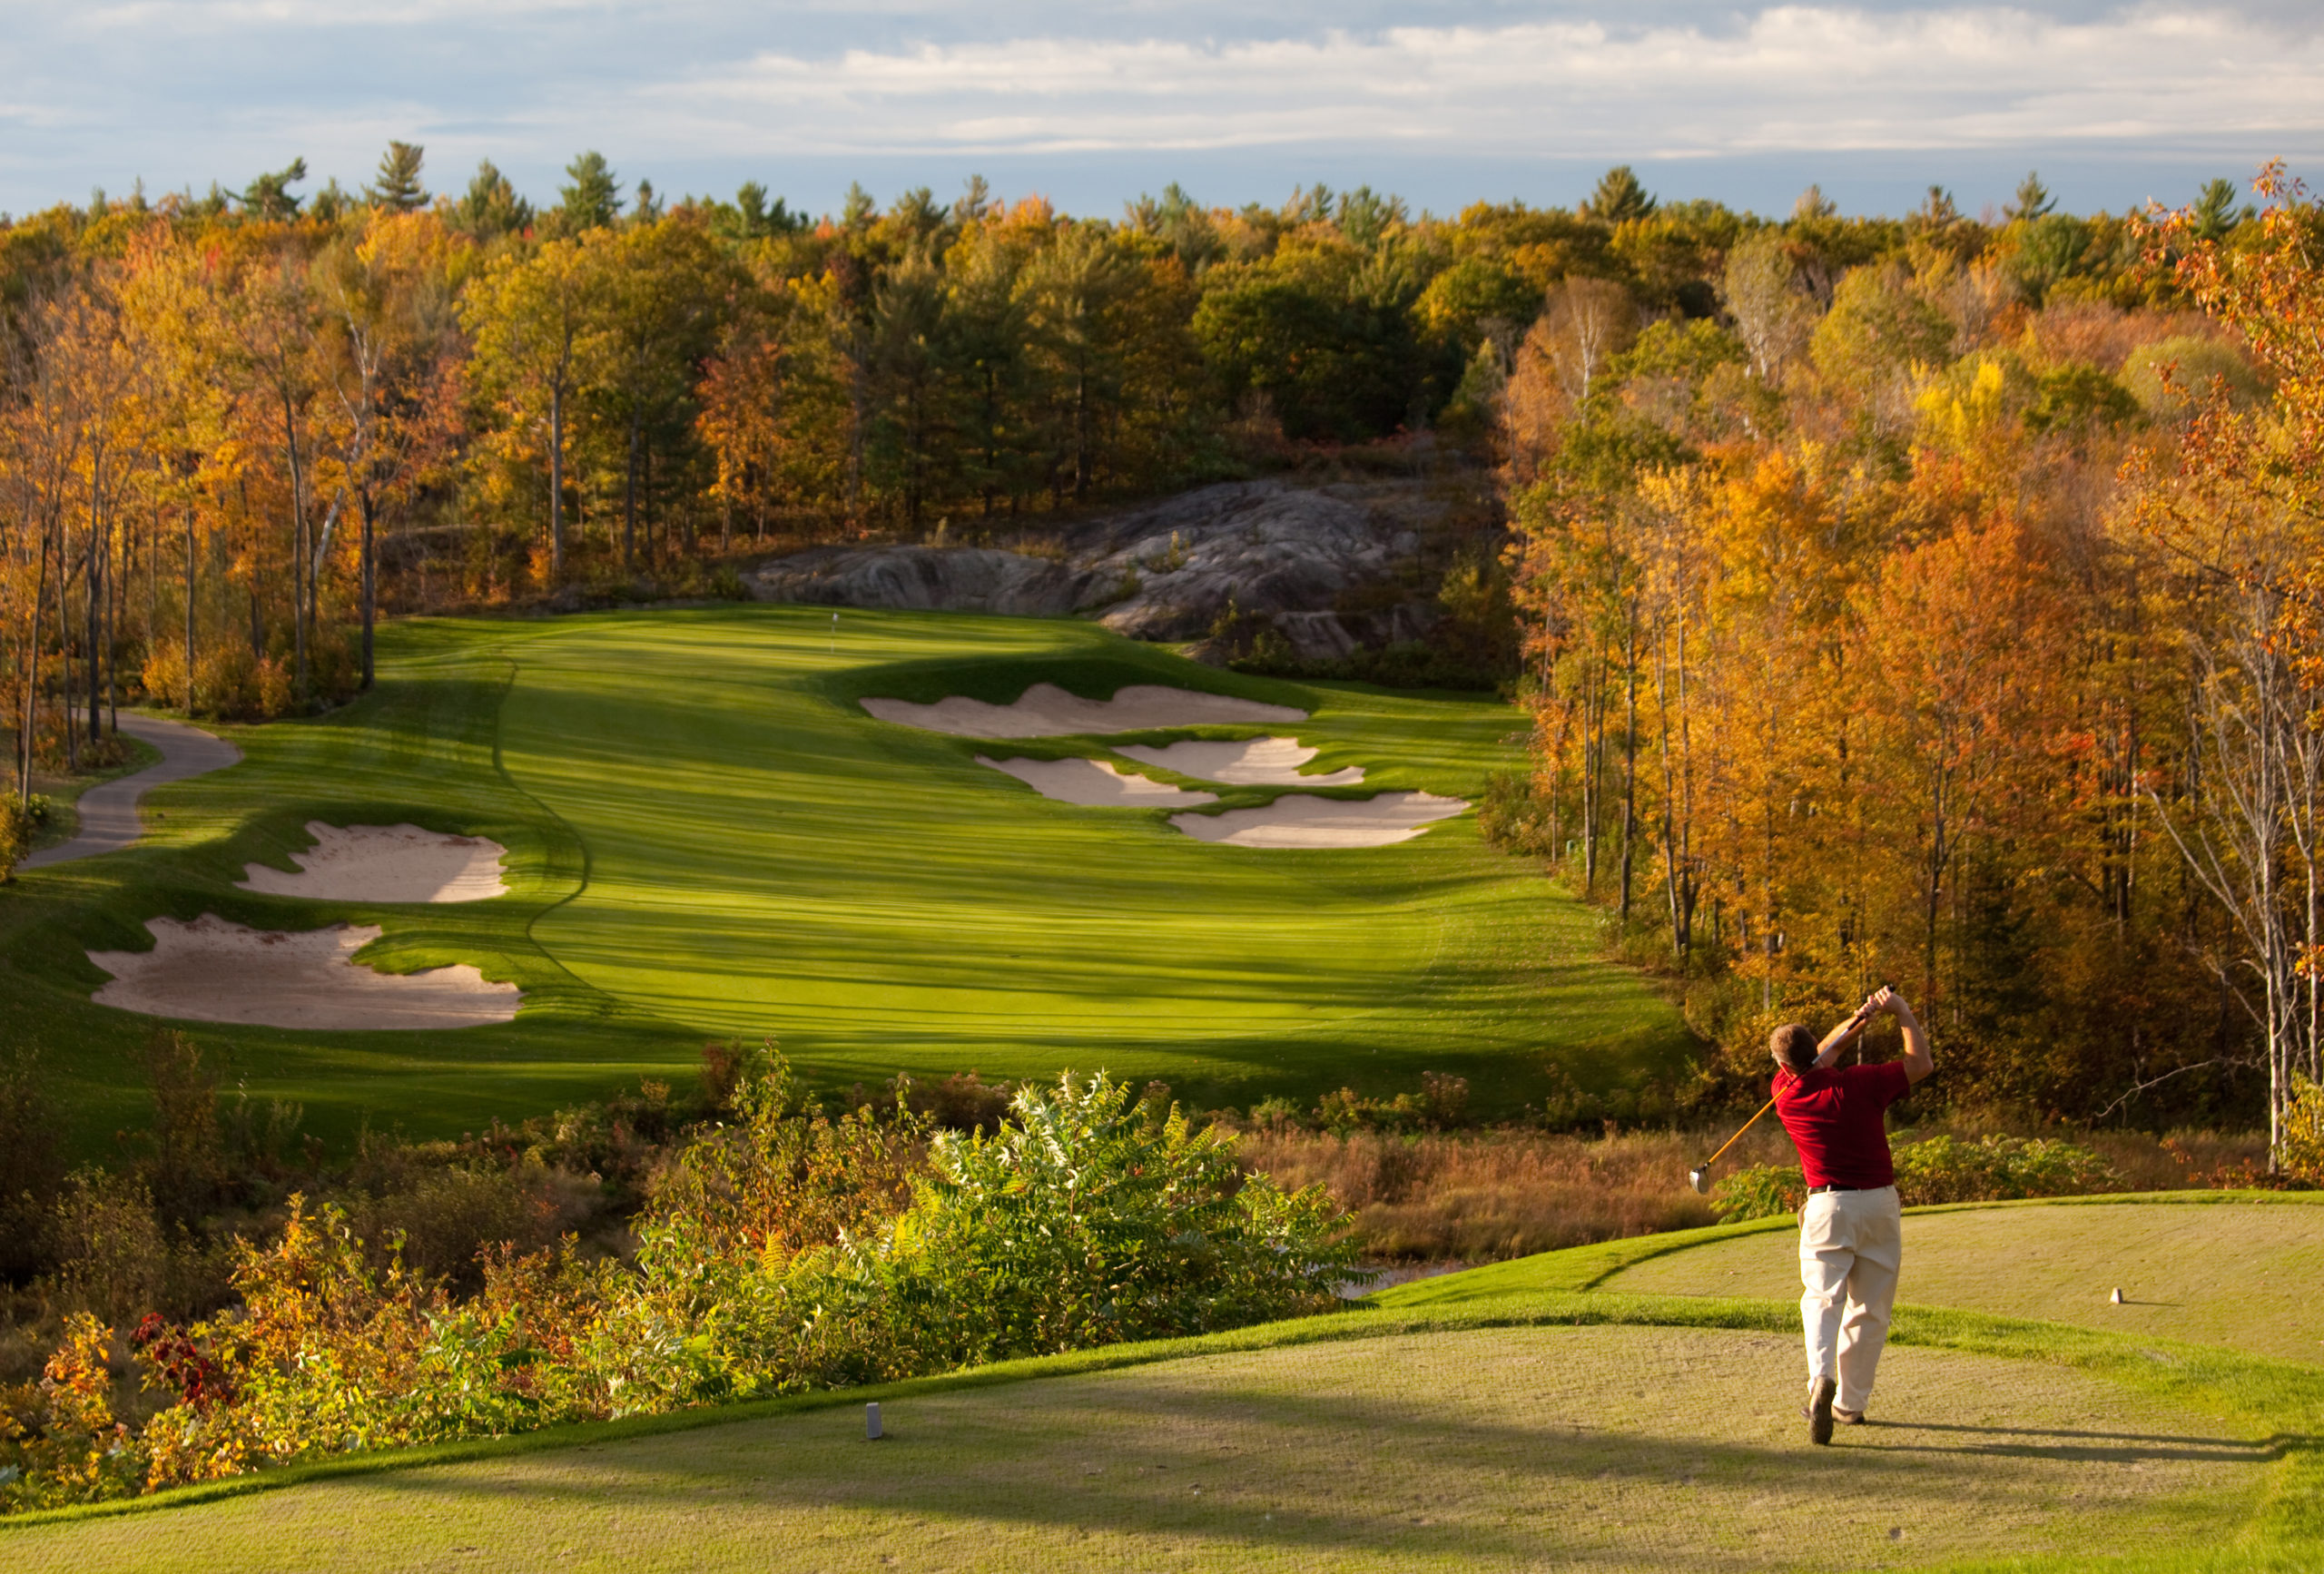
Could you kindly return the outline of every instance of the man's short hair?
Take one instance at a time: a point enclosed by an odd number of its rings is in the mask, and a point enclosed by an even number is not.
[[[1819,1051],[1817,1039],[1812,1029],[1802,1024],[1791,1023],[1777,1028],[1770,1035],[1769,1047],[1776,1060],[1796,1073],[1803,1073],[1812,1067]]]

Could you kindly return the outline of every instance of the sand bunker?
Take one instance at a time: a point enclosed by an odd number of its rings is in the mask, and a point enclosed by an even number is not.
[[[335,827],[311,821],[305,828],[317,842],[311,851],[291,854],[300,872],[287,872],[257,863],[246,864],[247,879],[238,884],[243,890],[321,900],[390,903],[436,903],[481,900],[507,894],[499,866],[507,850],[495,841],[436,833],[413,825]]]
[[[447,1028],[507,1021],[515,1016],[522,996],[516,985],[486,980],[476,967],[463,964],[405,975],[382,974],[348,959],[381,933],[377,926],[342,925],[303,932],[261,931],[206,913],[192,924],[160,917],[145,924],[157,941],[151,952],[89,952],[90,960],[114,978],[92,996],[96,1002],[156,1017],[285,1028],[353,1029]]]
[[[997,739],[1108,733],[1226,723],[1274,723],[1305,720],[1307,713],[1294,708],[1160,685],[1127,685],[1107,701],[1086,700],[1049,683],[1035,684],[1009,706],[955,695],[929,705],[891,698],[862,699],[864,711],[878,719],[956,735]]]
[[[1364,801],[1338,801],[1305,794],[1286,794],[1262,808],[1234,810],[1216,815],[1187,813],[1171,816],[1169,824],[1197,840],[1255,848],[1353,848],[1383,846],[1411,839],[1429,823],[1460,813],[1468,807],[1466,801],[1419,792],[1384,793]]]
[[[977,762],[1019,779],[1049,799],[1083,806],[1186,807],[1216,802],[1216,794],[1175,787],[1138,774],[1125,774],[1109,763],[1086,759],[1048,761],[1022,758],[1002,761],[979,755]]]
[[[1335,786],[1359,784],[1365,775],[1363,767],[1351,767],[1326,774],[1301,775],[1297,768],[1315,757],[1319,750],[1301,744],[1295,738],[1271,736],[1227,742],[1188,740],[1160,747],[1136,745],[1120,747],[1116,753],[1186,775],[1230,784]]]

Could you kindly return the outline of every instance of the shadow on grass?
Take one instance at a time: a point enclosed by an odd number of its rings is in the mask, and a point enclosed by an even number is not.
[[[1616,1557],[1641,1538],[1599,1515],[1640,1512],[1643,1493],[1689,1490],[1687,1515],[1645,1527],[1664,1548],[1689,1542],[1708,1550],[1761,1528],[1794,1499],[1824,1528],[1798,1534],[1802,1552],[1822,1540],[1832,1551],[1875,1517],[1988,1525],[1997,1544],[2014,1522],[2054,1510],[2070,1490],[2102,1517],[2144,1509],[2159,1483],[2129,1471],[2161,1464],[2201,1469],[2179,1486],[2217,1481],[2216,1467],[2264,1464],[2309,1439],[2261,1442],[2196,1434],[1886,1423],[1890,1432],[1942,1431],[2029,1441],[1950,1448],[1887,1441],[1817,1456],[1846,1462],[1846,1475],[1802,1470],[1808,1446],[1642,1436],[1546,1417],[1529,1425],[1428,1413],[1409,1403],[1267,1392],[1093,1393],[1049,1394],[1042,1406],[996,1411],[992,1399],[894,1404],[889,1439],[877,1450],[858,1446],[852,1411],[735,1427],[593,1451],[585,1490],[594,1511],[681,1511],[713,1501],[1006,1523],[1026,1530],[1147,1536],[1195,1533],[1264,1547],[1369,1552],[1437,1545],[1449,1534],[1470,1557],[1537,1558],[1561,1549]],[[480,1497],[522,1514],[571,1501],[577,1483],[545,1455],[496,1466],[379,1477],[373,1489],[416,1504]],[[2089,1476],[2092,1465],[2124,1467],[2113,1492]],[[1994,1457],[2050,1468],[1994,1472]],[[1983,1544],[1971,1528],[1958,1549]]]

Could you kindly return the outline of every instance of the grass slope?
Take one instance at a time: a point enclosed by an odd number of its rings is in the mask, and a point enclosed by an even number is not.
[[[145,919],[215,913],[258,927],[305,929],[341,920],[380,924],[385,932],[365,959],[392,972],[466,961],[526,989],[527,1009],[512,1024],[493,1028],[389,1033],[321,1032],[190,1023],[186,1028],[251,1096],[303,1102],[310,1130],[342,1145],[365,1123],[434,1135],[481,1126],[489,1116],[531,1114],[687,1061],[695,1036],[627,1006],[571,976],[530,935],[537,919],[580,888],[586,855],[577,839],[508,780],[497,762],[499,709],[523,644],[540,626],[438,624],[393,629],[378,692],[328,718],[219,730],[245,752],[241,765],[158,789],[144,801],[149,836],[136,848],[25,873],[0,892],[0,1048],[39,1055],[74,1150],[104,1153],[107,1133],[145,1122],[137,1058],[155,1019],[94,1005],[87,997],[106,979],[84,952],[150,946]],[[310,818],[339,823],[409,821],[440,831],[490,836],[509,847],[509,897],[485,903],[372,908],[256,894],[234,889],[247,861],[263,860],[286,869]]]
[[[2313,1317],[2316,1292],[2324,1282],[2324,1215],[2314,1205],[2269,1205],[2225,1202],[2207,1206],[2171,1201],[2104,1206],[1982,1209],[1906,1215],[1903,1293],[1911,1301],[2214,1344],[2299,1362],[2324,1362],[2324,1329]],[[1637,1262],[1601,1281],[1609,1290],[1649,1294],[1797,1297],[1797,1237],[1787,1230],[1720,1240]],[[2112,1305],[2109,1293],[2122,1288],[2126,1303]]]
[[[2093,1555],[2131,1569],[2299,1568],[2319,1550],[2317,1433],[2324,1430],[2324,1372],[2183,1345],[1946,1312],[1905,1312],[1883,1374],[1884,1415],[1826,1452],[1807,1446],[1796,1413],[1796,1313],[1767,1303],[1551,1292],[1424,1312],[1365,1311],[1173,1344],[1101,1352],[879,1390],[891,1439],[864,1444],[856,1394],[346,1462],[281,1491],[248,1481],[119,1512],[0,1525],[13,1569],[412,1569],[461,1566],[600,1569],[1156,1568],[1680,1568],[1693,1570],[1946,1566],[1993,1559],[2042,1570],[2086,1568]]]
[[[2313,1316],[2315,1289],[2324,1275],[2324,1193],[2186,1192],[1915,1208],[1905,1213],[1904,1301],[2195,1343],[2324,1366],[2324,1332]],[[1512,1294],[1600,1289],[1635,1294],[1796,1300],[1798,1294],[1796,1225],[1789,1216],[1580,1246],[1400,1285],[1370,1297],[1378,1303],[1410,1312],[1488,1303]],[[2110,1303],[2119,1286],[2126,1303]]]
[[[104,977],[83,953],[146,946],[144,919],[213,912],[267,928],[373,921],[387,931],[366,959],[396,971],[467,960],[527,991],[514,1024],[433,1033],[314,1032],[192,1026],[252,1095],[301,1100],[318,1134],[343,1143],[364,1123],[440,1135],[606,1093],[640,1076],[686,1077],[705,1037],[770,1035],[827,1084],[877,1080],[898,1069],[1039,1077],[1068,1066],[1168,1079],[1197,1100],[1413,1087],[1423,1068],[1470,1075],[1486,1108],[1521,1103],[1552,1059],[1601,1091],[1667,1071],[1685,1054],[1684,1028],[1635,977],[1596,959],[1591,917],[1455,821],[1393,849],[1278,853],[1200,844],[1168,829],[1158,812],[1059,806],[972,761],[975,753],[1096,752],[1095,743],[992,745],[875,723],[854,702],[864,694],[1009,699],[1040,679],[1095,696],[1136,681],[1212,688],[1309,707],[1319,769],[1362,762],[1374,790],[1417,787],[1472,796],[1512,755],[1508,709],[1482,700],[1236,678],[1071,622],[850,612],[833,638],[827,611],[750,606],[526,621],[413,622],[386,631],[379,691],[326,719],[224,730],[246,753],[242,765],[156,792],[157,833],[137,849],[27,874],[0,897],[0,1046],[44,1055],[81,1152],[144,1118],[134,1059],[153,1022],[88,1002]],[[507,844],[512,894],[478,905],[371,909],[236,891],[246,861],[288,864],[307,822],[415,821]],[[1223,794],[1227,807],[1270,796],[1245,788]]]
[[[1162,812],[1065,806],[973,762],[977,753],[1088,753],[1095,744],[1019,744],[953,738],[869,720],[855,701],[867,693],[930,700],[953,692],[1006,700],[1042,679],[1095,697],[1133,682],[1177,684],[1244,694],[1311,710],[1298,735],[1324,750],[1318,765],[1365,764],[1368,791],[1416,787],[1473,797],[1489,769],[1508,762],[1509,709],[1475,700],[1236,679],[1066,621],[851,613],[832,641],[827,613],[785,610],[609,622],[539,642],[528,653],[506,711],[511,773],[576,830],[592,850],[590,887],[540,926],[542,941],[582,979],[643,1008],[719,1033],[775,1036],[802,1065],[836,1079],[879,1067],[1022,1076],[1101,1063],[1119,1076],[1164,1078],[1206,1101],[1355,1084],[1410,1087],[1425,1067],[1470,1075],[1488,1098],[1513,1099],[1542,1058],[1555,1055],[1600,1088],[1662,1068],[1679,1042],[1674,1019],[1630,980],[1592,958],[1590,920],[1458,822],[1395,848],[1274,853],[1198,843],[1169,828]],[[1274,795],[1248,789],[1223,794],[1229,806]]]

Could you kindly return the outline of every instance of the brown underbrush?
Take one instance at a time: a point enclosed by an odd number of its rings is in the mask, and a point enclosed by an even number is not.
[[[1413,1133],[1313,1131],[1280,1128],[1246,1131],[1238,1150],[1244,1166],[1290,1189],[1320,1182],[1354,1215],[1360,1254],[1372,1260],[1486,1262],[1592,1242],[1716,1224],[1711,1200],[1690,1190],[1686,1172],[1712,1153],[1732,1130],[1610,1132],[1598,1137],[1515,1129]],[[2266,1185],[2263,1134],[2078,1132],[2039,1127],[1994,1117],[1967,1116],[1928,1122],[1895,1136],[1899,1142],[1947,1136],[1966,1141],[1991,1135],[2064,1136],[2100,1154],[2129,1190]],[[1797,1162],[1792,1145],[1771,1120],[1752,1130],[1720,1160],[1719,1172]]]

